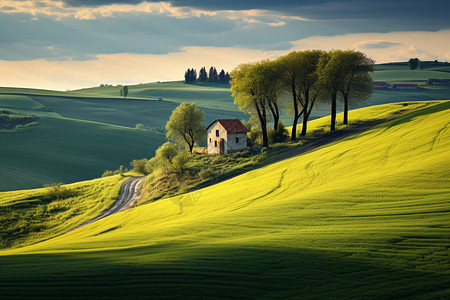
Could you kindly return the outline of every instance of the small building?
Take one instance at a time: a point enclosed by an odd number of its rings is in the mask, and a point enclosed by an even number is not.
[[[207,154],[223,154],[237,152],[247,149],[247,135],[248,129],[237,119],[217,119],[208,126],[206,127],[207,133]]]
[[[417,89],[419,88],[418,84],[413,84],[399,83],[395,83],[391,85],[393,87],[391,88],[398,89]]]
[[[386,89],[390,87],[390,85],[386,82],[378,82],[374,81],[373,83],[373,87],[376,88],[384,88]]]
[[[450,85],[450,79],[428,79],[427,81],[427,85]]]

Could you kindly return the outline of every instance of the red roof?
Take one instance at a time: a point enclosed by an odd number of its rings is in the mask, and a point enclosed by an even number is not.
[[[205,128],[207,129],[217,121],[218,122],[224,127],[227,132],[232,133],[244,133],[248,132],[247,128],[242,124],[240,120],[236,119],[217,119]]]

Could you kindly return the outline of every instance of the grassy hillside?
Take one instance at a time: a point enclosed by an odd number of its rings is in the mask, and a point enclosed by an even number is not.
[[[116,169],[122,164],[129,168],[129,162],[136,158],[148,157],[154,155],[154,151],[166,140],[165,135],[156,133],[117,126],[71,119],[48,117],[40,117],[40,125],[27,130],[12,132],[0,132],[0,191],[40,187],[44,184],[59,182],[67,183],[100,177],[105,169]]]
[[[0,133],[0,140],[2,144],[0,151],[0,191],[40,187],[43,183],[60,182],[71,182],[99,177],[105,169],[116,169],[122,164],[128,166],[130,160],[153,156],[155,149],[166,140],[163,134],[146,132],[132,129],[139,123],[158,131],[162,131],[171,113],[179,104],[177,102],[114,98],[100,98],[73,95],[67,93],[35,90],[3,88],[0,91],[0,108],[43,117],[44,123],[37,128],[22,134]],[[217,118],[243,118],[244,114],[236,110],[202,108],[205,112],[205,125]],[[84,121],[100,122],[101,124]],[[130,127],[125,128],[112,125]]]
[[[73,228],[82,223],[95,217],[103,210],[109,207],[117,198],[122,182],[127,178],[123,176],[114,176],[66,185],[57,188],[49,187],[39,189],[8,192],[1,193],[0,202],[0,248],[15,247],[25,244],[32,244],[55,236]]]
[[[243,298],[413,298],[449,298],[450,264],[449,258],[450,234],[449,192],[450,162],[447,157],[450,150],[450,101],[421,110],[309,153],[279,162],[189,194],[162,200],[126,211],[70,233],[32,246],[0,252],[0,290],[4,296],[31,295],[45,297],[52,295],[123,297]]]
[[[237,111],[237,106],[233,102],[228,84],[212,83],[185,84],[179,80],[172,82],[164,82],[133,85],[129,86],[129,97],[157,100],[161,98],[165,100],[179,103],[184,102],[189,102],[205,108]],[[119,96],[120,87],[101,87],[78,90],[73,92],[78,93],[91,94],[97,96],[103,96],[114,97]]]

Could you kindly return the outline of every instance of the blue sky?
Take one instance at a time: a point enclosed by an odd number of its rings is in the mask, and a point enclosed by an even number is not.
[[[0,67],[9,71],[0,75],[0,86],[36,87],[65,90],[97,85],[101,83],[126,84],[164,80],[181,80],[185,69],[192,67],[213,66],[230,70],[239,63],[277,57],[290,51],[314,48],[323,49],[355,49],[365,52],[379,62],[406,60],[414,56],[424,60],[450,60],[450,22],[448,16],[450,6],[448,1],[371,1],[351,0],[339,1],[317,0],[292,1],[236,0],[224,1],[190,0],[162,2],[158,1],[84,0],[38,0],[34,1],[2,0],[0,4],[0,26],[4,29],[0,33]]]

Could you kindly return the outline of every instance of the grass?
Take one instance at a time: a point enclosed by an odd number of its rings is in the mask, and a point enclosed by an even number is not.
[[[103,98],[88,97],[70,93],[22,89],[0,88],[0,109],[4,107],[25,114],[31,114],[42,117],[43,122],[39,127],[22,134],[1,133],[2,146],[0,150],[0,191],[41,187],[43,183],[63,182],[67,183],[99,177],[105,169],[116,169],[121,165],[127,166],[132,159],[153,156],[155,151],[166,139],[162,131],[173,109],[177,107],[179,103],[164,101],[152,101],[139,99]],[[243,113],[235,111],[210,109],[205,109],[207,123],[219,117],[232,118],[243,118]],[[157,133],[133,129],[138,123],[154,129]]]
[[[166,140],[165,135],[158,133],[99,123],[62,118],[46,117],[41,117],[39,125],[23,131],[11,132],[0,132],[1,145],[0,150],[0,191],[41,187],[45,184],[60,182],[69,183],[82,180],[97,178],[107,169],[116,169],[121,165],[129,166],[130,162],[136,158],[153,156],[156,149]]]
[[[110,206],[117,198],[121,184],[126,177],[120,176],[99,179],[62,186],[54,185],[39,189],[14,192],[3,192],[0,201],[0,248],[12,248],[26,244],[32,244],[53,237],[97,216],[99,212]]]
[[[237,105],[233,104],[233,100],[228,84],[216,83],[207,83],[186,84],[180,81],[173,81],[175,82],[149,83],[129,86],[129,97],[157,100],[161,98],[164,100],[179,103],[186,102],[193,103],[204,108],[237,111]],[[73,92],[79,93],[90,94],[97,96],[119,96],[119,87],[109,87],[102,87],[78,90]]]
[[[23,114],[11,111],[5,110],[0,110],[0,132],[3,132],[23,130],[27,129],[31,127],[39,125],[39,118],[35,116]]]
[[[358,298],[365,299],[394,298],[415,298],[432,299],[449,297],[450,269],[449,252],[450,242],[449,187],[450,165],[448,155],[450,148],[450,102],[446,101],[413,112],[364,132],[304,154],[258,169],[201,190],[137,207],[99,221],[83,228],[38,244],[0,252],[0,291],[6,299],[19,296],[52,297],[70,296],[74,297],[219,298]]]

